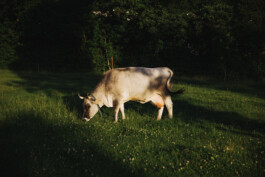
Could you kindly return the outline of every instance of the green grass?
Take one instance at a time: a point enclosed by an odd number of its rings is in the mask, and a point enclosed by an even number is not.
[[[264,176],[265,170],[265,88],[263,83],[224,83],[201,79],[175,79],[178,83],[175,88],[185,87],[186,91],[184,95],[172,97],[174,104],[174,118],[170,121],[165,110],[161,121],[156,121],[157,109],[150,104],[142,104],[130,102],[125,104],[125,112],[128,118],[124,121],[120,119],[118,123],[113,123],[114,117],[113,108],[103,108],[103,119],[98,115],[87,123],[81,121],[82,109],[82,102],[75,94],[79,92],[83,94],[91,91],[101,77],[96,75],[79,73],[48,73],[12,72],[8,70],[0,70],[0,176],[99,176],[103,177],[110,176],[116,177],[133,176],[239,176]]]

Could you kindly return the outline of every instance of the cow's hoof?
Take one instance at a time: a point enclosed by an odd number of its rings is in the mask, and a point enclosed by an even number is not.
[[[91,121],[89,120],[91,119],[86,118],[81,119],[85,122]]]

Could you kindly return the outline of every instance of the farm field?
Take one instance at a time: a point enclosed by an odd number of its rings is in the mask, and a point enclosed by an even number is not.
[[[8,70],[0,70],[0,176],[52,176],[77,177],[82,176],[117,177],[132,176],[141,177],[150,176],[154,177],[169,176],[265,176],[265,87],[264,83],[249,82],[241,83],[232,82],[226,83],[210,80],[197,78],[174,78],[174,89],[185,88],[186,92],[182,95],[172,96],[174,107],[174,116],[172,120],[168,118],[167,110],[165,109],[161,122],[156,120],[157,109],[149,103],[143,105],[139,103],[130,102],[125,104],[126,120],[119,119],[118,123],[113,123],[114,117],[113,109],[103,107],[103,118],[98,114],[89,122],[81,122],[82,110],[82,101],[77,96],[78,91],[83,95],[92,91],[101,76],[90,73],[53,73],[15,72]]]

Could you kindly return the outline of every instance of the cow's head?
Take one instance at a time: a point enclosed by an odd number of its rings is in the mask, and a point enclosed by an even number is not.
[[[100,111],[100,107],[95,103],[96,99],[93,95],[89,95],[85,97],[83,97],[78,94],[78,97],[83,100],[84,100],[83,105],[83,119],[87,121],[94,117],[95,114],[99,111]]]

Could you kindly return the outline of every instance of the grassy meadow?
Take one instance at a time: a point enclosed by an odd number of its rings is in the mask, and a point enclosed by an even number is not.
[[[207,79],[193,78],[175,78],[174,90],[183,86],[186,90],[185,94],[173,96],[174,108],[174,117],[171,121],[168,117],[167,110],[165,109],[161,122],[156,120],[157,109],[149,103],[143,105],[139,103],[130,102],[125,104],[126,120],[119,119],[118,123],[113,123],[114,117],[113,109],[103,107],[103,118],[98,114],[90,121],[85,123],[80,119],[82,115],[82,101],[75,95],[79,92],[84,95],[92,90],[101,77],[90,73],[53,73],[15,72],[7,70],[0,70],[0,176],[28,176],[52,176],[77,177],[82,176],[119,177],[132,176],[139,177],[150,176],[154,177],[169,176],[265,176],[265,90],[264,83],[247,82],[243,83],[225,83]]]

